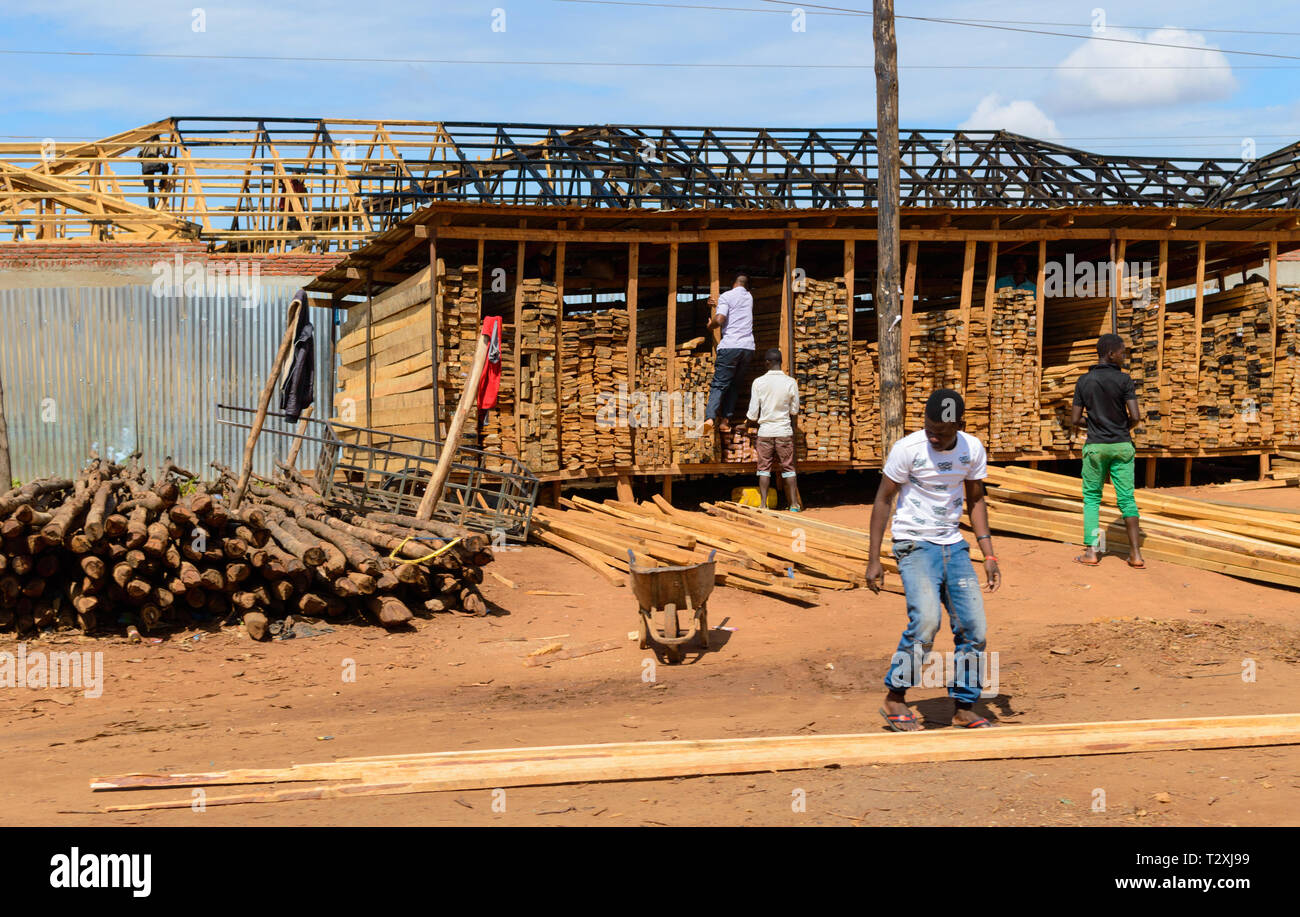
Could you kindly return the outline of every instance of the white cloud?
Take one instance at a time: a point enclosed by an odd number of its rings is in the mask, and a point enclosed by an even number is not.
[[[999,93],[990,93],[982,98],[970,116],[957,127],[964,130],[1004,130],[1039,139],[1053,139],[1061,137],[1055,123],[1033,101],[1023,100],[1004,101]]]
[[[1086,41],[1064,60],[1057,71],[1061,106],[1080,110],[1107,107],[1147,107],[1216,100],[1229,97],[1238,87],[1226,55],[1208,44],[1202,35],[1177,28],[1164,28],[1145,34],[1109,27],[1104,37],[1190,46],[1205,50],[1188,51],[1175,48],[1104,41]],[[1118,67],[1130,67],[1143,69],[1114,69]]]

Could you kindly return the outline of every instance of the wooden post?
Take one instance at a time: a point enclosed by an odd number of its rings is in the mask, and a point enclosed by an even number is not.
[[[785,249],[779,336],[779,346],[782,352],[782,371],[790,373],[792,365],[793,335],[793,274],[797,249],[791,228],[787,227],[784,234]]]
[[[1038,264],[1035,289],[1036,328],[1035,347],[1035,380],[1034,389],[1036,400],[1039,405],[1039,414],[1041,415],[1042,372],[1044,355],[1043,347],[1045,306],[1045,295],[1044,291],[1046,252],[1046,240],[1040,240],[1038,250]]]
[[[524,454],[522,431],[522,399],[521,395],[522,377],[522,329],[523,287],[526,256],[526,242],[520,240],[517,244],[516,265],[516,281],[514,293],[514,332],[513,341],[514,383],[515,387],[514,398],[515,407],[514,424],[516,448],[516,456],[522,458]],[[525,228],[525,221],[520,220],[520,229]]]
[[[1124,282],[1126,267],[1126,256],[1127,240],[1119,239],[1117,243],[1116,261],[1111,272],[1111,278],[1115,291],[1112,300],[1113,311],[1112,316],[1112,333],[1119,333],[1118,324],[1118,303],[1124,296]]]
[[[6,419],[4,405],[3,379],[0,379],[0,493],[8,491],[13,485],[12,469]]]
[[[960,324],[958,349],[960,354],[959,383],[963,396],[965,397],[968,366],[967,350],[969,338],[970,310],[973,291],[973,277],[977,244],[974,240],[966,242],[964,256],[959,307],[959,324]]]
[[[448,479],[466,419],[475,402],[479,385],[487,360],[490,338],[480,332],[473,363],[463,389],[456,409],[450,421],[432,478],[418,507],[417,518],[423,520],[430,519],[437,506]]]
[[[637,338],[638,334],[637,305],[639,294],[639,243],[628,244],[628,260],[629,264],[626,291],[626,297],[629,320],[629,332],[626,357],[627,361],[629,385],[634,391],[637,387]]]
[[[1110,333],[1118,333],[1117,309],[1118,295],[1118,289],[1115,283],[1116,239],[1115,231],[1111,229],[1109,235],[1109,275],[1111,288],[1110,303]]]
[[[984,299],[986,324],[985,333],[991,349],[993,317],[996,301],[996,280],[999,243],[993,240],[990,244],[987,266],[987,273]]]
[[[565,273],[566,242],[556,242],[555,282],[557,293],[557,310],[555,353],[555,389],[557,401],[556,410],[556,455],[561,468],[565,467],[564,454],[564,443],[561,406],[563,397],[563,360]],[[566,228],[561,220],[560,229]]]
[[[617,476],[616,488],[617,499],[622,502],[634,502],[634,494],[630,474],[622,473]]]
[[[906,373],[910,355],[910,350],[919,246],[919,242],[910,242],[908,245],[904,273],[900,327],[901,332],[900,351],[901,368],[899,385],[900,399],[906,400]]]
[[[1168,421],[1169,388],[1164,381],[1164,353],[1166,302],[1166,288],[1168,272],[1168,240],[1161,240],[1159,244],[1159,258],[1158,273],[1159,297],[1157,305],[1157,401],[1159,408],[1162,433],[1161,439],[1162,445],[1169,446],[1172,434]]]
[[[1277,344],[1278,336],[1277,332],[1278,286],[1278,246],[1276,241],[1271,241],[1268,248],[1269,266],[1269,302],[1270,380],[1270,397],[1272,426],[1275,432],[1279,409],[1277,394]],[[1273,435],[1275,441],[1276,431]]]
[[[1150,456],[1145,459],[1145,475],[1144,486],[1147,488],[1154,488],[1156,484],[1157,461],[1156,457]]]
[[[847,340],[845,344],[849,367],[848,400],[851,405],[853,401],[853,353],[855,294],[855,254],[856,242],[851,239],[845,239],[844,244],[843,258],[847,305]]]
[[[711,240],[708,244],[708,251],[710,282],[710,298],[716,302],[721,293],[720,286],[719,243]],[[715,327],[712,331],[712,345],[715,352],[723,330]],[[710,320],[715,316],[716,306],[710,306]]]
[[[1193,459],[1192,457],[1186,457],[1183,461],[1183,486],[1191,486]]]
[[[309,405],[306,409],[302,411],[296,430],[296,436],[285,464],[290,468],[295,468],[297,459],[299,455],[308,424],[308,419],[313,411],[314,405]]]
[[[905,330],[895,326],[901,317],[899,299],[899,222],[900,154],[898,134],[898,82],[893,0],[873,0],[873,29],[877,124],[877,272],[874,296],[879,332],[880,402],[882,428],[881,457],[886,457],[894,443],[904,435],[904,395],[903,390]],[[902,304],[910,309],[910,301]]]
[[[373,447],[373,360],[373,271],[368,268],[366,274],[366,378],[366,414],[367,442],[368,446]]]
[[[442,428],[440,416],[439,389],[438,383],[439,365],[438,335],[440,286],[437,252],[437,222],[429,226],[430,292],[430,315],[429,319],[430,329],[431,388],[434,434],[433,439],[437,440],[442,438]]]
[[[1202,358],[1201,337],[1203,314],[1205,267],[1206,243],[1202,240],[1197,243],[1197,259],[1195,289],[1193,352],[1195,363],[1193,375],[1194,386],[1191,394],[1194,405],[1199,403],[1199,386]]]
[[[666,301],[666,331],[665,346],[667,362],[665,376],[667,387],[668,403],[671,404],[671,395],[676,391],[677,299],[679,244],[675,241],[670,243]],[[676,428],[670,424],[668,430],[669,455],[670,463],[675,464],[673,449],[676,439]],[[665,475],[665,499],[671,499],[671,479]]]
[[[662,497],[671,504],[672,499],[673,477],[670,473],[662,476]]]
[[[1261,481],[1267,480],[1269,474],[1271,462],[1271,455],[1267,452],[1261,452],[1259,456],[1259,474],[1258,479]]]
[[[245,443],[241,472],[231,502],[232,509],[237,509],[245,496],[251,476],[255,446],[265,421],[273,392],[288,354],[291,350],[296,334],[296,327],[300,311],[308,307],[305,299],[295,298],[290,304],[287,323],[271,369],[260,396],[258,407]]]

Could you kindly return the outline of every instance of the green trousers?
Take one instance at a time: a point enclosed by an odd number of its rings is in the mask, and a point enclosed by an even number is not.
[[[1084,444],[1082,451],[1082,488],[1084,507],[1084,545],[1095,546],[1100,533],[1099,518],[1104,485],[1108,477],[1114,488],[1119,509],[1124,517],[1137,517],[1139,513],[1134,497],[1135,465],[1135,446],[1130,442],[1109,444]]]

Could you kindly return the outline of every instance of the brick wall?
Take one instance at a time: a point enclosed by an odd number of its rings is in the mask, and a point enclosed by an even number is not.
[[[171,260],[179,253],[185,260],[223,262],[256,260],[260,274],[270,276],[315,276],[332,267],[344,257],[344,253],[214,254],[207,251],[206,243],[195,241],[154,242],[21,242],[0,244],[0,270],[17,271],[44,271],[70,269],[120,270],[147,266],[161,260]]]

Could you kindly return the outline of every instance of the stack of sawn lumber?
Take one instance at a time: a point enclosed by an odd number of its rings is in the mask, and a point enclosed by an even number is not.
[[[121,465],[95,457],[75,479],[42,479],[0,495],[0,624],[22,634],[50,627],[80,628],[84,633],[125,628],[128,635],[192,623],[196,618],[243,619],[254,639],[266,637],[269,620],[293,614],[310,617],[366,616],[389,628],[411,620],[413,609],[487,611],[476,586],[491,555],[485,538],[447,525],[378,514],[361,515],[330,509],[304,478],[289,468],[276,482],[258,478],[237,510],[230,507],[234,481],[224,468],[215,483],[197,482],[194,475],[167,462],[154,479],[134,456]]]
[[[716,584],[814,605],[821,590],[845,590],[864,585],[869,543],[869,533],[796,514],[768,511],[731,502],[701,503],[704,513],[677,509],[656,494],[652,502],[635,503],[610,500],[600,503],[579,497],[561,499],[562,509],[537,508],[533,517],[532,538],[579,559],[614,585],[625,585],[629,564],[628,549],[634,552],[638,567],[691,565],[707,561],[715,550]],[[881,560],[886,571],[897,574],[886,537]],[[885,581],[888,591],[901,591],[896,579]]]
[[[1144,489],[1137,493],[1144,558],[1218,572],[1260,582],[1300,588],[1300,516],[1282,511],[1221,504]],[[993,529],[1068,543],[1083,543],[1083,509],[1079,479],[1020,467],[989,467],[987,483],[990,523]],[[1105,553],[1128,554],[1128,540],[1111,485],[1105,487],[1100,521],[1105,533]]]

